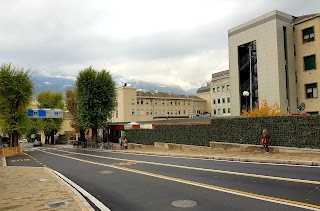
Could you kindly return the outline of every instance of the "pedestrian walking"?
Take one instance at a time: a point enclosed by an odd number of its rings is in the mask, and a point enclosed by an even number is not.
[[[124,137],[124,145],[125,149],[128,149],[128,141],[126,137]]]
[[[264,153],[266,154],[270,153],[269,152],[270,139],[270,135],[266,129],[264,129],[262,133],[262,137],[261,144],[263,144],[263,146],[266,152]]]
[[[120,149],[122,150],[122,137],[120,135],[119,140]]]

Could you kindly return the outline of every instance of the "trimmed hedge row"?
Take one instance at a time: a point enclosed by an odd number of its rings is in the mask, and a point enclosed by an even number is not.
[[[260,144],[261,138],[261,133],[263,129],[267,129],[271,136],[271,145],[278,146],[308,148],[316,148],[320,149],[320,116],[281,116],[277,117],[238,118],[213,118],[210,125],[164,125],[166,126],[157,125],[155,129],[150,129],[132,130],[128,132],[129,141],[133,143],[138,143],[151,145],[155,142],[167,142],[181,144],[186,144],[202,146],[209,146],[210,141],[225,142],[247,144]]]

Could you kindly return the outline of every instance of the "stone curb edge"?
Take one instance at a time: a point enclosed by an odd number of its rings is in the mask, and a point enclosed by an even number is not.
[[[115,150],[113,151],[118,151],[126,153],[131,153],[142,154],[151,155],[166,156],[179,157],[194,158],[209,159],[220,160],[233,161],[248,162],[265,163],[284,164],[296,165],[313,166],[320,166],[320,162],[307,161],[303,161],[283,160],[271,160],[273,159],[267,160],[263,159],[251,158],[228,157],[213,156],[197,155],[185,155],[181,154],[161,153],[145,152],[131,151],[119,150]]]
[[[53,173],[51,169],[46,167],[45,169],[52,175],[56,178],[58,179],[59,183],[65,187],[66,189],[71,191],[77,196],[73,197],[75,201],[79,206],[81,209],[82,211],[84,207],[86,209],[89,211],[94,211],[93,207],[89,204],[85,198],[74,188],[72,186],[57,175]],[[67,192],[71,193],[69,191]]]

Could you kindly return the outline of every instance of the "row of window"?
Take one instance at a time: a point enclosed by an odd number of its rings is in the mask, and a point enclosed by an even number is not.
[[[230,85],[224,85],[226,86],[217,87],[213,87],[212,92],[213,90],[213,93],[217,92],[226,91],[230,89]]]
[[[154,105],[166,106],[164,105],[170,106],[168,105],[175,106],[186,105],[190,106],[191,101],[175,101],[159,100],[155,100],[154,103]],[[138,98],[137,103],[137,105],[143,105],[145,103],[147,105],[152,105],[153,100],[141,100],[143,99],[139,100]],[[134,99],[132,99],[132,105],[134,105]]]
[[[226,97],[228,98],[214,99],[213,100],[213,104],[229,103],[230,103],[230,97]]]
[[[214,109],[213,112],[214,115],[229,114],[231,113],[230,108],[224,108],[222,109]]]
[[[165,116],[166,115],[187,115],[187,111],[189,116],[191,114],[191,110],[186,111],[186,110],[181,111],[179,110],[159,110],[155,109],[154,111],[154,115],[161,115]],[[146,109],[145,113],[144,110],[145,109],[137,109],[137,116],[145,116],[143,115],[149,116],[153,116],[153,110],[151,109]],[[132,109],[131,115],[134,116],[135,114],[135,109]],[[197,111],[193,111],[193,113],[195,112]]]

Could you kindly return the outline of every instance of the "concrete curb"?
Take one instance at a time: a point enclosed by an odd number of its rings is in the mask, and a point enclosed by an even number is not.
[[[175,154],[171,153],[143,152],[128,150],[113,150],[116,151],[126,153],[146,154],[147,155],[167,156],[176,157],[196,158],[205,159],[221,160],[230,161],[250,162],[263,163],[284,164],[296,165],[313,166],[320,166],[320,162],[308,161],[304,161],[284,160],[268,159],[248,158],[231,157],[217,156],[197,155]]]
[[[76,196],[73,197],[76,202],[79,206],[81,210],[94,211],[93,207],[89,204],[85,198],[74,188],[69,184],[57,175],[54,173],[53,173],[51,169],[47,168],[45,168],[48,172],[56,178],[57,178],[58,182],[63,186],[64,186],[66,190],[70,193],[72,193],[76,195]]]

